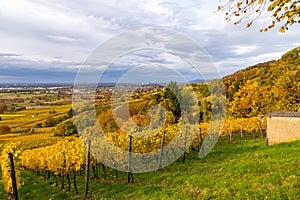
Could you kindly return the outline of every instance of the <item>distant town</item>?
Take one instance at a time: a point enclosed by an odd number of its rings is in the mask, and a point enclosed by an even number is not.
[[[51,94],[72,95],[75,91],[75,93],[80,91],[73,90],[74,85],[72,84],[22,84],[18,83],[20,84],[0,84],[0,93],[8,93],[25,92],[33,94]],[[97,85],[97,92],[104,93],[110,93],[115,91],[116,90],[120,91],[120,88],[122,91],[122,89],[127,92],[154,92],[162,89],[165,87],[164,84],[156,84],[154,83],[137,85],[131,84],[121,84],[116,86],[116,84],[110,83],[103,83],[105,84],[101,84]],[[77,85],[76,89],[77,88],[79,87],[84,88],[95,88],[95,85],[89,84],[83,84],[81,85]]]

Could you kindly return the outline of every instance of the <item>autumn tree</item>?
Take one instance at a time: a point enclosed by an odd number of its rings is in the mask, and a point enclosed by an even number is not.
[[[300,47],[298,47],[284,54],[279,60],[258,64],[247,68],[227,77],[223,78],[227,95],[232,98],[227,98],[228,114],[235,117],[247,117],[259,115],[274,111],[285,111],[300,112],[300,63]],[[203,101],[201,105],[203,108]]]
[[[98,116],[98,122],[101,128],[104,133],[113,132],[118,130],[118,125],[115,120],[114,117],[112,109],[111,108],[101,112]]]
[[[196,91],[196,92],[200,93],[201,97],[206,97],[210,96],[210,92],[207,84],[205,83],[201,83],[203,84],[200,84]]]
[[[246,27],[250,27],[253,23],[262,13],[262,12],[266,10],[271,13],[272,22],[266,27],[261,29],[260,31],[265,32],[274,27],[278,24],[280,26],[279,31],[283,33],[291,26],[296,23],[300,23],[300,0],[220,0],[221,4],[218,6],[218,10],[224,11],[226,14],[226,21],[230,21],[233,19],[235,25],[240,24],[242,21],[247,19]]]
[[[229,107],[228,110],[231,115],[235,117],[251,117],[256,116],[260,114],[264,114],[265,110],[268,106],[268,99],[267,97],[268,91],[265,91],[267,88],[260,85],[256,82],[247,81],[240,89],[239,91],[235,93],[233,97],[233,101],[229,103]]]
[[[279,77],[275,82],[274,85],[272,92],[273,92],[274,102],[276,110],[289,111],[299,112],[300,110],[300,71],[287,71],[284,76]]]

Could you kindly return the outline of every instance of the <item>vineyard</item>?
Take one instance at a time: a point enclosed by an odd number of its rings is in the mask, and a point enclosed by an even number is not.
[[[161,155],[150,160],[143,160],[144,169],[149,169],[154,162],[158,170],[163,168],[162,159],[166,159],[164,165],[168,165],[179,158],[183,153],[183,162],[185,162],[187,156],[193,151],[200,153],[204,138],[208,133],[210,123],[201,123],[198,125],[189,125],[188,130],[194,132],[198,129],[198,134],[193,138],[193,142],[187,145],[186,142],[189,138],[183,131],[188,128],[182,129],[177,125],[173,125],[158,131],[158,133],[149,138],[139,138],[131,137],[127,134],[123,132],[114,132],[106,134],[106,138],[102,137],[93,136],[94,132],[93,127],[86,128],[81,138],[75,137],[68,137],[52,145],[48,145],[44,147],[34,148],[21,151],[20,147],[20,143],[13,143],[5,145],[2,156],[2,181],[8,194],[12,194],[11,180],[8,174],[9,169],[8,166],[7,155],[9,152],[13,153],[15,159],[17,175],[18,187],[21,187],[20,172],[23,169],[35,172],[39,174],[46,174],[48,180],[52,174],[55,179],[56,185],[58,185],[57,177],[61,180],[61,189],[65,189],[64,179],[66,178],[68,185],[67,191],[70,191],[71,185],[70,177],[72,177],[75,193],[78,194],[76,179],[76,175],[85,168],[86,158],[87,153],[85,144],[87,140],[92,140],[92,153],[94,148],[101,149],[95,154],[93,154],[90,162],[94,173],[94,177],[97,177],[96,173],[100,164],[105,170],[105,167],[110,167],[124,172],[133,170],[135,166],[128,166],[128,153],[124,154],[115,152],[115,149],[103,141],[106,139],[119,148],[127,152],[140,153],[148,153],[157,151],[160,149],[166,149]],[[243,119],[228,119],[225,123],[220,135],[232,135],[236,133],[243,139],[248,133],[255,134],[261,130],[265,131],[265,127],[266,123],[257,118]],[[181,151],[176,150],[176,146],[167,148],[165,147],[169,144],[172,144],[172,142],[180,147]],[[177,134],[180,135],[175,143],[173,141]],[[234,137],[232,136],[231,143]]]
[[[300,146],[299,142],[277,145],[270,147],[265,146],[265,142],[259,139],[252,139],[251,135],[245,134],[245,138],[241,139],[239,135],[234,136],[235,143],[228,145],[226,137],[221,137],[218,143],[212,152],[205,158],[199,160],[197,153],[190,152],[185,163],[180,160],[165,168],[161,171],[142,174],[135,174],[135,181],[131,184],[125,184],[127,176],[124,172],[115,173],[112,168],[102,168],[102,173],[99,177],[99,168],[96,176],[91,176],[90,196],[97,199],[102,198],[118,199],[122,198],[131,199],[142,198],[140,199],[157,198],[171,199],[178,198],[190,199],[199,198],[216,198],[221,197],[236,198],[245,197],[257,199],[267,196],[271,199],[275,199],[284,196],[288,198],[295,199],[300,196],[299,185],[299,179],[297,178],[299,163],[297,156]],[[47,165],[47,159],[41,159],[37,160],[34,153],[40,153],[33,150],[25,150],[22,155],[31,154],[33,157],[26,160],[36,161],[32,164],[29,164],[34,170],[28,168],[25,170],[20,167],[22,187],[19,189],[21,198],[38,199],[39,194],[25,191],[35,191],[41,194],[40,199],[49,199],[54,197],[54,199],[82,199],[84,192],[84,168],[73,174],[78,175],[76,180],[79,196],[73,196],[76,191],[73,186],[68,194],[69,187],[61,188],[62,181],[59,182],[60,187],[55,187],[57,182],[55,174],[65,173],[65,181],[69,181],[66,174],[76,171],[71,162],[67,163],[63,163],[64,159],[57,161],[60,165],[52,168],[55,172],[48,178]],[[70,146],[74,145],[76,138],[71,138],[64,140],[71,142]],[[268,184],[270,187],[257,188],[258,184]],[[48,148],[55,151],[54,147],[59,148],[59,143]],[[85,157],[83,152],[81,159],[78,163],[82,162],[82,158]],[[4,194],[0,192],[0,197],[5,198]],[[161,192],[156,191],[161,187]],[[65,148],[63,152],[68,154]],[[47,149],[39,148],[41,151]],[[20,166],[23,162],[20,159]],[[72,184],[75,182],[71,180]]]

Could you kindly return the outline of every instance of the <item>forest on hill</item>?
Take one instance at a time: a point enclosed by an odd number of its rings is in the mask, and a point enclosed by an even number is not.
[[[223,78],[224,83],[227,96],[227,111],[228,115],[236,118],[257,116],[263,114],[274,111],[289,111],[300,112],[300,47],[296,48],[287,52],[278,60],[254,65]]]

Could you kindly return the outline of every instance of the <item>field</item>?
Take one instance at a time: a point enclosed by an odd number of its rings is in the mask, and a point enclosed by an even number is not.
[[[56,118],[63,115],[67,113],[67,112],[71,107],[71,105],[58,105],[56,106],[44,106],[37,109],[31,109],[20,111],[14,113],[10,113],[0,114],[1,119],[0,123],[0,127],[2,125],[6,125],[12,128],[11,132],[16,133],[23,133],[26,129],[28,132],[28,129],[35,128],[38,123],[43,123],[46,118],[50,116]],[[40,128],[41,132],[46,132],[41,129]]]
[[[24,149],[34,148],[39,147],[46,146],[54,143],[61,139],[62,138],[56,137],[54,137],[53,130],[53,128],[50,128],[42,130],[47,132],[45,133],[36,133],[20,134],[16,134],[0,135],[0,145],[3,145],[12,142],[21,142],[21,147]]]
[[[300,141],[270,146],[266,146],[264,141],[260,139],[253,139],[249,136],[243,140],[236,135],[234,144],[227,144],[227,138],[221,137],[211,153],[203,159],[199,159],[196,152],[191,152],[183,165],[182,158],[160,171],[153,172],[142,174],[134,174],[135,183],[126,184],[127,173],[119,173],[118,181],[115,178],[115,171],[110,169],[107,172],[107,178],[105,181],[101,170],[99,180],[90,180],[90,186],[89,195],[90,199],[300,199],[300,171],[299,166],[300,160],[299,155],[300,145]],[[22,175],[24,184],[19,191],[20,199],[83,199],[84,187],[84,177],[79,175],[78,182],[79,195],[74,195],[73,187],[70,192],[60,191],[60,187],[55,187],[55,182],[53,177],[49,180],[45,180],[44,175],[36,175],[35,173],[24,171]],[[6,194],[0,184],[0,198],[5,200]]]
[[[61,139],[62,138],[54,137],[55,127],[37,127],[38,124],[42,125],[49,116],[53,117],[55,119],[59,117],[64,116],[70,108],[70,105],[61,105],[59,106],[53,106],[46,108],[25,110],[12,113],[0,114],[1,119],[0,126],[9,126],[11,129],[10,134],[0,135],[0,145],[2,145],[11,142],[21,142],[22,149],[34,148],[42,146],[46,146],[52,144]]]

